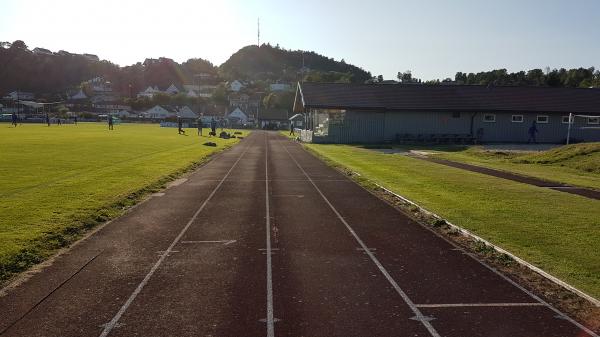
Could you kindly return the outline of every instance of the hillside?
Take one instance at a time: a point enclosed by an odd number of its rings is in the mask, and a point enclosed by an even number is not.
[[[130,92],[134,94],[151,85],[156,85],[163,89],[172,84],[180,85],[193,82],[193,75],[203,72],[217,73],[216,67],[208,61],[198,58],[190,59],[182,63],[178,63],[168,58],[151,59],[144,65],[140,62],[133,65],[122,67],[105,60],[90,58],[83,55],[65,52],[53,53],[49,51],[42,53],[33,52],[23,41],[16,41],[12,43],[4,42],[0,43],[0,95],[15,90],[27,91],[39,94],[52,94],[53,99],[61,99],[66,90],[79,86],[83,82],[98,76],[102,76],[113,84],[113,89],[124,96],[129,96]]]
[[[583,171],[585,172],[600,173],[600,143],[582,143],[580,144],[575,144],[562,146],[554,149],[538,153],[522,155],[512,159],[515,163],[538,164],[544,164],[564,166]]]
[[[294,51],[272,46],[268,44],[263,44],[260,48],[255,45],[247,46],[234,53],[227,61],[220,66],[219,70],[222,77],[229,79],[239,78],[244,79],[298,81],[299,77],[299,72],[303,65],[303,57],[305,66],[310,69],[314,78],[314,72],[327,73],[335,75],[340,78],[348,78],[351,82],[362,83],[371,78],[371,74],[359,67],[340,61],[312,52],[298,50]]]
[[[36,93],[59,93],[65,89],[101,74],[112,74],[119,70],[118,66],[106,61],[91,60],[82,55],[70,54],[65,53],[61,55],[55,54],[38,54],[31,52],[23,41],[16,41],[12,43],[2,42],[0,46],[0,95],[9,91],[15,90],[30,91]]]
[[[12,43],[3,42],[0,46],[0,95],[15,90],[29,91],[38,94],[53,94],[54,99],[60,99],[67,90],[78,86],[84,81],[100,76],[111,82],[114,90],[124,96],[143,90],[147,87],[156,85],[163,89],[172,84],[180,85],[194,82],[194,74],[203,72],[208,73],[219,73],[225,79],[261,80],[295,82],[299,80],[304,56],[304,63],[310,71],[303,73],[304,80],[311,81],[346,82],[363,82],[371,77],[370,73],[358,67],[313,52],[291,51],[268,45],[243,47],[218,68],[208,61],[200,58],[192,58],[180,64],[168,58],[148,59],[143,64],[139,62],[133,65],[122,67],[105,60],[91,59],[82,55],[65,52],[57,53],[35,53],[22,41],[16,41]]]

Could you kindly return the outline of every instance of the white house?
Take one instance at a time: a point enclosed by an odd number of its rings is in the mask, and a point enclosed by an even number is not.
[[[171,117],[175,117],[178,113],[170,108],[166,108],[159,105],[157,105],[142,113],[144,117],[148,118],[159,119]]]
[[[140,97],[144,97],[153,98],[155,94],[161,92],[155,85],[155,87],[149,86],[148,88],[141,92],[136,96]]]
[[[270,84],[270,91],[272,92],[276,92],[291,91],[292,89],[291,85],[286,83],[272,83],[274,84]]]
[[[237,80],[235,80],[229,83],[229,90],[231,91],[238,92],[244,87],[243,83]]]
[[[186,93],[186,96],[192,98],[198,98],[199,96],[199,94],[195,92],[197,91],[192,90],[188,90]]]
[[[230,119],[232,119],[237,120],[242,123],[246,123],[248,121],[248,117],[241,109],[237,108],[231,112],[226,116]]]
[[[75,100],[86,99],[88,98],[83,91],[83,90],[80,89],[79,92],[78,92],[70,97],[71,100]]]
[[[115,113],[118,117],[123,118],[133,118],[138,117],[137,114],[135,114],[129,111],[125,110],[120,110]]]
[[[171,84],[165,91],[165,93],[172,95],[175,95],[179,93],[181,91],[173,84]]]
[[[4,98],[6,99],[19,100],[29,100],[34,99],[34,94],[30,92],[17,91],[13,91],[5,96]]]

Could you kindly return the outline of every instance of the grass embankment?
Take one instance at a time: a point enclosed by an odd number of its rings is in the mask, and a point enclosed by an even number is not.
[[[285,137],[296,140],[295,139],[299,136],[298,134],[292,135],[290,135],[290,131],[288,130],[283,130],[278,132]]]
[[[77,125],[52,126],[25,124],[14,128],[3,122],[0,130],[0,282],[46,258],[59,248],[67,245],[80,237],[85,230],[121,214],[125,208],[136,203],[147,193],[161,188],[164,183],[207,159],[209,155],[237,143],[237,139],[226,140],[213,137],[209,139],[218,147],[203,146],[209,137],[198,137],[195,129],[187,129],[187,136],[178,135],[175,128],[161,128],[157,125],[124,124],[115,126],[115,130],[109,131],[105,124],[81,123]]]
[[[412,200],[456,224],[470,230],[596,297],[600,297],[600,252],[597,248],[600,241],[600,201],[497,178],[433,163],[401,155],[391,155],[354,146],[308,144],[307,147],[334,163],[360,173],[362,177],[375,182]]]
[[[586,143],[562,146],[551,150],[540,152],[516,152],[484,150],[480,147],[472,147],[462,151],[436,151],[436,157],[476,165],[488,167],[558,182],[579,186],[600,189],[600,143]]]

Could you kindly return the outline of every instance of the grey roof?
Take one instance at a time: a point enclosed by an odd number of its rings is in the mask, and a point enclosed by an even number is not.
[[[600,113],[600,89],[582,88],[521,87],[509,86],[495,86],[459,85],[446,86],[440,85],[417,85],[413,84],[403,85],[342,84],[338,83],[301,83],[298,89],[294,106],[294,111],[301,112],[303,108],[319,108],[344,109],[411,111],[417,110],[438,111],[506,111],[533,112]]]

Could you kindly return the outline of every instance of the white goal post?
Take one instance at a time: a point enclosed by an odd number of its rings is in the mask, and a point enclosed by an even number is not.
[[[585,119],[589,121],[589,119],[597,119],[599,123],[589,124],[592,125],[596,125],[594,126],[583,126],[578,128],[581,129],[596,129],[600,130],[600,116],[592,115],[580,115],[571,113],[569,114],[568,127],[566,141],[567,146],[570,142],[570,139],[572,127],[574,123],[575,117],[585,118]]]

